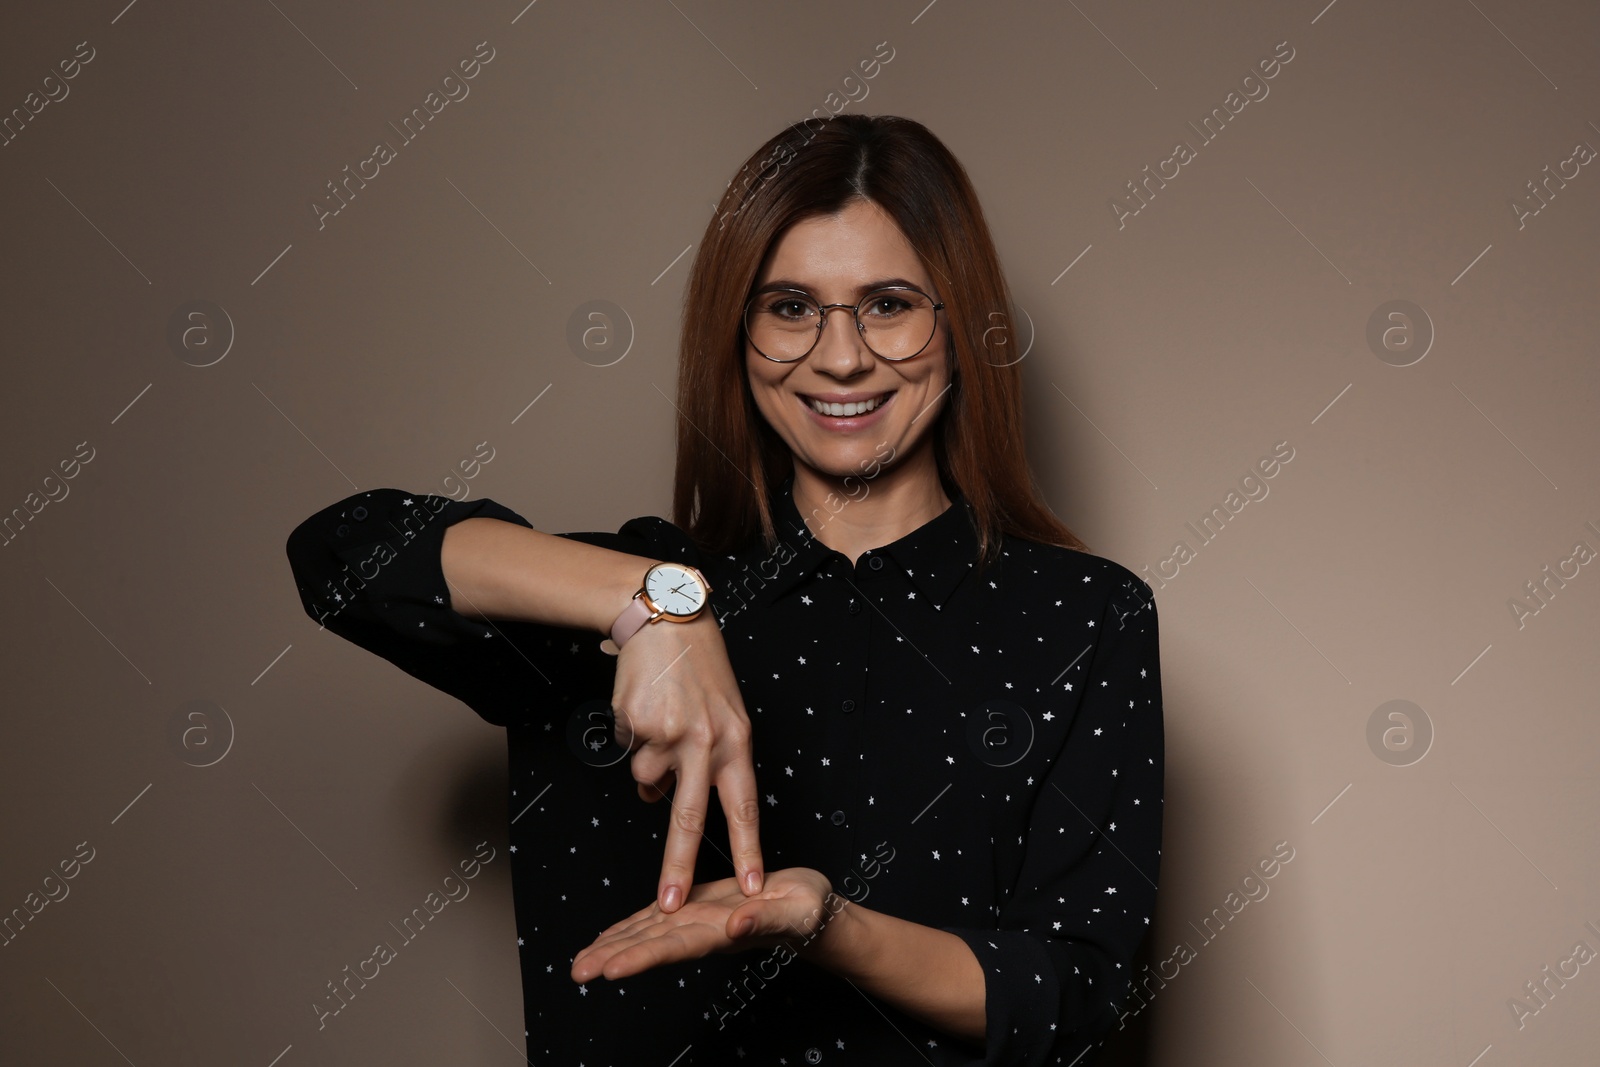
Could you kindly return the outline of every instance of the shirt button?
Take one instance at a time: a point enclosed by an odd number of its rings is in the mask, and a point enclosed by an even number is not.
[[[841,710],[845,713],[852,713],[855,707],[855,703],[853,699],[844,699],[841,704]]]
[[[853,615],[859,614],[862,609],[860,604],[857,598],[852,597],[849,602],[848,607],[849,613]]]
[[[338,537],[343,538],[347,536],[349,532],[349,528],[347,524],[340,524],[335,531]]]
[[[846,814],[841,810],[836,810],[830,817],[832,823],[837,826],[842,826],[846,821]]]
[[[883,566],[883,560],[881,556],[871,556],[869,563],[870,568],[874,570],[880,570]]]
[[[364,521],[368,515],[367,509],[363,506],[357,506],[352,511],[352,517],[357,521]]]

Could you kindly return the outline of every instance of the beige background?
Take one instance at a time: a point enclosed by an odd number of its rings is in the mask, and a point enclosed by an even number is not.
[[[1152,1064],[1592,1064],[1600,1031],[1600,964],[1587,965],[1519,1029],[1507,1001],[1597,927],[1596,643],[1600,566],[1587,565],[1520,629],[1507,601],[1600,527],[1595,410],[1600,163],[1590,163],[1520,228],[1511,201],[1582,142],[1600,147],[1599,10],[1582,2],[1107,4],[608,3],[212,4],[114,1],[11,11],[0,39],[0,106],[9,114],[85,39],[95,56],[0,154],[6,268],[2,512],[21,506],[83,441],[95,456],[0,554],[6,625],[0,910],[10,912],[85,840],[95,857],[0,954],[0,1032],[7,1063],[517,1063],[523,1025],[504,839],[503,731],[307,620],[296,599],[282,545],[300,518],[361,488],[432,490],[484,440],[496,456],[469,485],[551,530],[604,529],[668,507],[676,328],[686,270],[715,201],[743,158],[783,124],[863,90],[845,78],[885,40],[894,53],[848,109],[924,121],[970,169],[1035,341],[1024,361],[1034,468],[1052,507],[1104,556],[1153,568],[1277,441],[1296,450],[1269,488],[1160,590],[1168,749],[1165,851],[1152,961],[1186,938],[1198,952],[1140,1016],[1118,1058]],[[310,1002],[482,839],[500,849],[465,900],[320,1033]],[[320,231],[311,204],[482,41],[495,51],[469,88]],[[1170,150],[1282,40],[1295,58],[1120,231],[1108,201]],[[1393,367],[1366,344],[1368,318],[1396,298],[1420,304],[1437,335],[1419,363]],[[1418,704],[1435,734],[1422,761],[1395,767],[1368,747],[1368,717],[1393,698]],[[565,339],[574,309],[601,298],[622,307],[636,334],[621,362],[579,358]],[[1296,855],[1211,945],[1193,929],[1280,840]],[[194,299],[224,308],[235,336],[218,316],[175,350],[168,322]],[[177,718],[190,700],[225,708],[185,746]]]

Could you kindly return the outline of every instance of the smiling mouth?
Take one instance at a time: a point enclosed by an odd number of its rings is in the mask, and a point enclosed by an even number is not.
[[[832,417],[853,417],[868,413],[881,406],[895,393],[894,389],[862,401],[847,403],[832,403],[801,395],[799,398],[819,414]]]

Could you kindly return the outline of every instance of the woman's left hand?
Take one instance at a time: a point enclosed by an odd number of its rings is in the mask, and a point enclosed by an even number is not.
[[[776,946],[779,942],[808,939],[832,915],[823,905],[833,893],[830,880],[817,870],[797,867],[767,873],[761,892],[747,897],[733,877],[693,886],[683,906],[667,915],[656,902],[606,929],[574,959],[570,977],[581,984],[602,975],[610,980],[627,977],[664,964],[721,953]]]

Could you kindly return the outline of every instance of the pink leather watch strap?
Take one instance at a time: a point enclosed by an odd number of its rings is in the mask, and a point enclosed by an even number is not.
[[[626,641],[645,625],[652,614],[642,595],[634,597],[613,623],[610,633],[613,644],[620,650]]]

